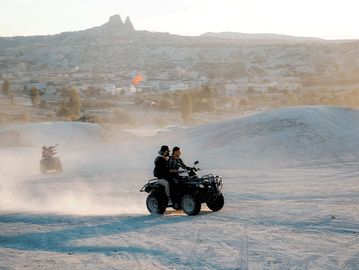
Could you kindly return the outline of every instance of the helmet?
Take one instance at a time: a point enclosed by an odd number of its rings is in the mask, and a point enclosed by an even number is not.
[[[169,153],[170,149],[167,145],[162,145],[160,151],[158,152],[161,156],[162,154],[163,156],[164,152],[168,151]]]

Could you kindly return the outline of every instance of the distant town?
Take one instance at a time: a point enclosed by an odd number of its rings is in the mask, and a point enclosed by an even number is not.
[[[260,110],[267,110],[274,107],[323,104],[353,107],[359,107],[359,50],[358,41],[339,41],[311,40],[286,37],[286,39],[265,39],[261,37],[246,39],[227,38],[223,35],[204,35],[197,37],[184,37],[161,33],[135,30],[129,17],[123,22],[119,15],[113,15],[107,23],[101,26],[77,32],[67,32],[52,36],[0,38],[0,77],[1,99],[0,123],[21,121],[74,120],[97,122],[108,122],[126,125],[165,125],[169,120],[189,124],[203,121],[203,113],[209,114],[208,122],[229,114],[244,114]],[[20,110],[21,105],[28,109]]]

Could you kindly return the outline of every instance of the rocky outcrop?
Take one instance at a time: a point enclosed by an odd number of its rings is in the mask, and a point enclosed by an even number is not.
[[[127,17],[125,21],[125,29],[128,31],[135,31],[135,30],[131,21],[129,17]]]
[[[100,27],[101,28],[109,31],[116,32],[130,32],[135,31],[135,30],[129,17],[127,17],[125,23],[122,20],[120,15],[114,15],[110,17],[108,22]]]

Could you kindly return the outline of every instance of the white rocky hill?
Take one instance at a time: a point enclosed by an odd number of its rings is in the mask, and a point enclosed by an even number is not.
[[[226,157],[224,164],[231,166],[235,164],[245,164],[257,166],[263,162],[270,163],[272,167],[274,162],[278,162],[277,166],[298,165],[304,165],[309,166],[313,163],[317,166],[321,164],[356,161],[359,156],[359,114],[357,110],[325,106],[315,106],[311,107],[293,107],[283,108],[235,119],[207,125],[190,129],[185,133],[185,142],[191,144],[195,149],[205,153],[205,157],[212,156],[220,161],[222,157]]]

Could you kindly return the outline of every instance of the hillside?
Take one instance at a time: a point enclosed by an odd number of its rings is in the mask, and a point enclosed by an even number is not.
[[[216,156],[222,157],[226,155],[226,160],[222,162],[220,158],[217,159],[222,165],[231,166],[237,165],[256,166],[263,163],[272,166],[280,166],[296,165],[315,166],[336,163],[356,161],[359,155],[359,143],[358,139],[359,129],[359,112],[355,110],[326,106],[315,106],[311,107],[289,107],[256,114],[240,118],[207,125],[190,129],[185,133],[185,141],[199,150],[206,153],[205,157],[212,156],[217,160]]]
[[[210,32],[200,35],[206,37],[210,37],[226,39],[247,40],[265,40],[269,42],[280,41],[285,42],[283,41],[302,42],[306,42],[323,41],[325,40],[319,38],[301,37],[287,35],[273,34],[251,34],[247,33],[227,32],[223,32],[217,33]]]
[[[359,154],[359,141],[357,137],[359,133],[359,114],[358,110],[327,106],[309,106],[307,107],[291,107],[256,113],[249,115],[195,127],[162,133],[156,136],[139,138],[124,131],[95,124],[64,122],[34,123],[11,125],[0,129],[1,147],[14,146],[41,147],[42,145],[59,143],[63,148],[82,147],[88,145],[100,145],[106,149],[112,144],[122,145],[130,142],[134,152],[145,150],[142,157],[151,159],[158,146],[164,143],[182,146],[188,154],[206,162],[216,161],[223,167],[266,164],[277,167],[292,165],[307,166],[315,166],[341,162],[348,162],[355,161]],[[121,157],[114,153],[116,162],[121,163]],[[112,155],[110,150],[107,154]]]
[[[21,72],[33,75],[40,71],[53,72],[68,72],[76,67],[81,72],[100,72],[115,73],[116,69],[121,76],[127,76],[132,69],[138,69],[147,73],[149,79],[154,78],[164,71],[175,72],[180,68],[197,72],[202,76],[210,78],[226,78],[251,77],[254,81],[269,76],[276,78],[289,76],[294,77],[315,76],[355,78],[359,69],[359,50],[358,41],[330,41],[292,37],[283,37],[279,35],[269,36],[255,36],[251,38],[227,39],[228,35],[206,35],[195,37],[191,37],[136,30],[129,19],[124,24],[119,15],[110,17],[109,22],[101,26],[80,31],[68,32],[50,36],[12,37],[0,38],[0,67],[3,73],[17,74]],[[232,34],[239,37],[242,34]]]

